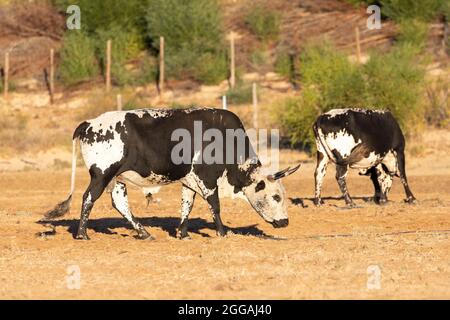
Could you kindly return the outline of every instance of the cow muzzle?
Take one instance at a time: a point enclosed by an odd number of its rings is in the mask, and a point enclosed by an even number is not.
[[[272,223],[272,225],[276,228],[283,228],[288,226],[289,222],[289,220],[287,219],[283,219],[279,220],[274,220]]]

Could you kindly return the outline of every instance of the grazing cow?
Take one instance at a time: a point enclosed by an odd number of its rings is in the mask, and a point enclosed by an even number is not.
[[[377,203],[382,204],[387,202],[387,196],[392,184],[393,175],[400,176],[406,195],[406,202],[413,203],[415,199],[408,185],[405,169],[405,139],[397,122],[389,111],[377,110],[349,109],[334,109],[319,116],[313,126],[317,148],[317,166],[315,172],[315,205],[323,204],[321,197],[321,188],[329,160],[336,164],[336,178],[347,205],[353,208],[354,204],[347,189],[345,178],[349,167],[360,169],[362,174],[370,175],[375,188],[375,195],[374,199]]]
[[[77,140],[79,142],[83,158],[90,174],[90,184],[84,193],[77,239],[89,239],[86,230],[87,221],[94,204],[106,188],[111,189],[112,205],[121,215],[129,221],[137,232],[140,239],[153,238],[134,217],[129,207],[127,195],[127,184],[145,188],[152,186],[160,186],[178,181],[182,183],[181,199],[181,221],[178,232],[180,238],[188,238],[187,227],[188,218],[197,193],[208,202],[219,236],[225,236],[225,231],[220,216],[218,184],[225,182],[233,188],[234,193],[243,194],[258,214],[275,227],[286,227],[288,223],[284,191],[279,179],[295,172],[299,166],[269,175],[262,173],[261,164],[254,153],[241,121],[234,113],[225,110],[192,108],[165,110],[148,109],[128,111],[107,112],[94,119],[83,122],[77,127],[73,135],[73,151],[71,189],[69,197],[45,215],[49,219],[61,216],[69,210],[74,190]],[[215,150],[215,156],[226,155],[228,160],[211,163],[202,160],[202,154],[211,148],[209,141],[228,135],[230,130],[232,135],[233,144],[224,144],[220,150]],[[180,133],[195,137],[188,144],[188,150],[179,150]],[[173,156],[175,150],[186,161],[175,164]],[[243,151],[234,142],[240,138],[244,145]],[[200,128],[204,140],[195,138]],[[209,128],[210,137],[206,137],[206,133]]]

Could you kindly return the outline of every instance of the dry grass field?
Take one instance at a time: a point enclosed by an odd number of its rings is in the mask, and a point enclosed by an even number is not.
[[[83,7],[83,26],[86,48],[70,38],[65,24],[66,10],[39,6],[38,1],[12,8],[4,7],[12,0],[0,0],[0,77],[9,79],[9,94],[4,94],[0,84],[0,288],[0,299],[404,299],[450,299],[450,134],[448,101],[449,61],[447,34],[448,20],[436,17],[423,25],[420,15],[407,18],[413,28],[405,28],[405,21],[386,15],[382,29],[368,30],[366,9],[335,0],[220,0],[223,28],[207,28],[215,15],[208,14],[208,6],[201,10],[162,10],[167,16],[153,14],[153,10],[139,10],[141,16],[122,10],[92,6]],[[141,190],[129,188],[129,198],[134,214],[154,237],[153,241],[136,239],[134,229],[112,208],[110,195],[106,193],[95,203],[88,226],[89,241],[75,240],[82,198],[89,179],[87,171],[79,158],[76,186],[70,213],[54,221],[42,221],[45,212],[67,197],[70,181],[72,135],[78,124],[107,111],[141,108],[221,107],[223,94],[227,96],[229,110],[237,114],[246,128],[279,129],[281,138],[280,168],[303,162],[299,171],[283,180],[289,216],[289,227],[274,230],[243,200],[221,199],[221,215],[229,233],[223,238],[216,236],[214,224],[205,201],[198,196],[190,216],[189,231],[192,240],[180,240],[175,237],[180,218],[181,187],[178,183],[163,187],[149,206]],[[287,149],[289,133],[312,126],[311,114],[337,106],[365,106],[367,101],[374,106],[398,111],[408,127],[406,156],[409,184],[418,201],[415,205],[405,205],[403,187],[396,177],[387,205],[378,206],[368,200],[374,193],[370,179],[353,171],[348,176],[348,189],[359,207],[352,209],[346,208],[334,177],[334,168],[330,164],[322,194],[326,204],[319,208],[313,206],[315,156],[296,149]],[[124,49],[112,47],[112,91],[105,91],[103,49],[109,39]],[[260,18],[273,23],[274,37],[256,31],[249,19],[256,5],[269,10],[259,12]],[[55,99],[50,103],[49,48],[55,48]],[[224,58],[236,55],[236,88],[232,91]],[[314,59],[307,54],[316,42],[334,46],[339,56],[328,49]],[[173,36],[150,25],[152,18],[177,27]],[[237,32],[235,54],[228,53],[228,40],[215,48],[230,31]],[[166,79],[159,85],[154,81],[161,73],[156,62],[165,57]],[[408,52],[404,62],[390,53],[404,46]],[[63,71],[73,63],[71,52],[79,60],[64,82]],[[166,38],[166,56],[156,46],[162,34]],[[115,24],[100,25],[110,14]],[[6,68],[5,52],[10,52],[10,67]],[[195,27],[194,37],[181,38]],[[180,21],[172,24],[166,18],[179,17]],[[422,53],[409,63],[416,49]],[[289,128],[291,116],[298,128]],[[373,85],[382,99],[368,88]],[[251,91],[253,83],[257,84],[257,94]],[[252,102],[258,100],[256,116]]]
[[[372,188],[368,177],[359,177],[354,171],[349,178],[349,189],[361,208],[349,210],[344,208],[344,202],[333,198],[339,195],[332,168],[327,176],[324,187],[325,205],[316,209],[308,198],[312,197],[314,163],[310,160],[295,174],[284,181],[288,197],[305,199],[306,209],[289,202],[290,225],[284,229],[274,229],[253,212],[248,204],[240,200],[222,199],[222,218],[230,230],[227,238],[217,238],[205,201],[197,199],[191,217],[189,229],[192,240],[178,240],[174,236],[179,217],[180,186],[176,184],[165,187],[156,196],[161,201],[148,206],[140,190],[130,191],[130,201],[135,213],[156,239],[152,242],[134,239],[132,229],[111,206],[109,194],[104,194],[94,207],[88,231],[91,241],[75,241],[72,236],[78,225],[81,196],[88,181],[86,170],[78,168],[77,188],[71,213],[52,223],[57,233],[43,237],[36,234],[52,229],[38,222],[44,212],[66,196],[70,178],[70,170],[32,170],[1,172],[0,183],[3,187],[0,197],[0,251],[0,298],[51,299],[75,298],[80,299],[103,298],[173,299],[252,298],[260,299],[343,298],[450,298],[450,160],[444,156],[425,156],[410,161],[408,166],[411,187],[419,201],[415,206],[402,203],[404,195],[399,179],[395,180],[389,204],[382,207],[364,201],[363,197],[372,195]],[[373,280],[373,268],[380,271],[379,289],[369,287]],[[73,270],[80,271],[80,289],[72,289]],[[295,154],[282,152],[282,159],[295,159]]]

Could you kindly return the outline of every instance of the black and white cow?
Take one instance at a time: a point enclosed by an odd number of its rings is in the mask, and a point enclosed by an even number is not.
[[[292,169],[288,168],[271,175],[264,174],[260,163],[256,156],[251,157],[253,150],[240,120],[234,113],[224,110],[202,108],[203,109],[147,109],[128,111],[107,112],[94,119],[83,122],[76,129],[73,135],[73,151],[71,189],[69,197],[45,215],[49,219],[61,216],[69,210],[74,188],[76,161],[76,148],[79,141],[83,158],[91,177],[90,183],[83,196],[81,215],[77,239],[88,239],[86,227],[89,216],[95,202],[107,187],[112,190],[111,194],[113,207],[132,224],[141,239],[151,238],[150,234],[134,217],[129,207],[127,195],[127,184],[143,188],[156,185],[164,185],[178,181],[182,183],[181,202],[181,220],[178,232],[179,237],[184,238],[188,237],[187,224],[196,193],[207,201],[215,223],[218,235],[225,236],[225,231],[220,216],[219,193],[218,184],[225,181],[236,194],[242,194],[261,217],[275,227],[286,227],[288,223],[284,190],[279,179],[295,172],[299,166]],[[223,155],[232,155],[232,161],[208,164],[199,160],[200,154],[205,151],[210,142],[192,139],[191,150],[182,156],[188,156],[188,163],[173,164],[172,153],[179,141],[173,140],[173,134],[177,129],[194,135],[197,123],[201,123],[203,132],[210,129],[217,134],[225,136],[229,131],[243,133],[245,145],[244,153],[238,154],[235,144],[224,144],[223,150],[215,150]]]
[[[394,174],[400,177],[406,193],[406,202],[413,203],[415,199],[408,185],[405,169],[405,140],[397,121],[389,111],[379,110],[349,109],[334,109],[319,116],[313,126],[317,148],[317,166],[315,172],[315,205],[323,204],[321,197],[321,188],[329,160],[336,164],[336,178],[341,191],[348,206],[355,206],[348,192],[345,179],[349,168],[360,169],[362,174],[370,175],[375,188],[375,195],[374,200],[378,203],[386,203]]]

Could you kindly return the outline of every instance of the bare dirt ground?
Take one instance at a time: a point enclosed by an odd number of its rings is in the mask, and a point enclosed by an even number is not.
[[[1,172],[0,183],[3,187],[0,197],[0,284],[0,298],[89,299],[94,298],[181,299],[244,298],[267,299],[330,298],[450,298],[450,160],[443,155],[413,159],[408,164],[410,184],[419,201],[417,205],[403,204],[404,194],[399,180],[395,179],[389,205],[381,207],[364,201],[361,197],[373,195],[369,177],[359,177],[354,171],[349,177],[349,190],[362,208],[347,210],[342,200],[328,199],[325,206],[316,209],[312,204],[314,162],[310,158],[298,172],[284,181],[288,197],[305,199],[306,209],[289,202],[290,225],[284,229],[274,229],[266,223],[242,200],[222,199],[222,218],[231,231],[226,238],[217,238],[205,201],[197,199],[191,217],[189,229],[192,240],[178,240],[174,236],[179,217],[180,187],[176,184],[165,187],[156,197],[162,201],[147,206],[140,190],[130,189],[130,201],[135,213],[156,239],[152,241],[135,240],[133,231],[111,206],[109,194],[104,194],[94,207],[89,227],[90,241],[79,241],[72,239],[78,225],[81,196],[88,182],[86,170],[78,167],[77,186],[71,213],[54,223],[56,235],[38,238],[35,234],[49,229],[38,222],[44,212],[66,196],[70,181],[70,170],[18,171]],[[323,189],[324,197],[336,197],[340,194],[331,168]],[[373,268],[381,271],[380,289],[368,289],[367,282],[374,280]],[[80,271],[81,289],[71,289],[74,268]],[[291,163],[301,156],[293,152],[281,155]]]

